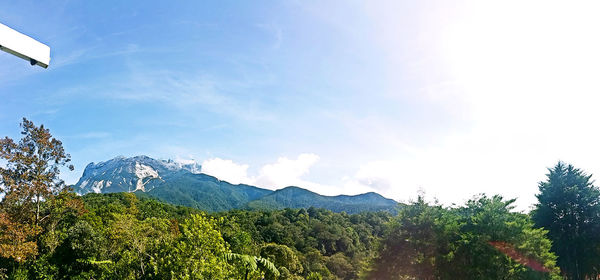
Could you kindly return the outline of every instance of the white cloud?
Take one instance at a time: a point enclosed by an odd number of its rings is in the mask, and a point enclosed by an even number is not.
[[[367,162],[361,165],[352,177],[346,177],[342,180],[344,189],[349,193],[355,194],[373,191],[393,199],[400,201],[407,201],[410,199],[414,199],[423,186],[424,182],[420,180],[423,174],[421,174],[425,169],[413,160],[408,160],[404,161],[398,160],[380,160]]]
[[[312,153],[302,153],[295,158],[282,157],[278,158],[276,162],[263,165],[255,176],[248,175],[249,165],[236,163],[231,160],[226,160],[218,158],[214,158],[206,160],[202,163],[202,172],[211,175],[228,182],[236,184],[243,183],[274,190],[290,186],[298,186],[323,195],[334,195],[345,194],[352,195],[375,191],[382,191],[389,190],[392,182],[393,181],[389,181],[389,175],[394,173],[395,166],[376,163],[370,163],[360,169],[354,177],[346,177],[342,178],[334,185],[328,185],[320,183],[304,178],[321,158],[317,155]],[[378,166],[386,167],[378,170]]]
[[[267,164],[261,167],[258,174],[254,176],[249,176],[248,171],[249,165],[236,163],[231,160],[227,160],[219,158],[214,158],[206,160],[202,163],[202,172],[216,177],[222,180],[235,184],[244,183],[275,190],[289,186],[297,186],[302,187],[316,191],[322,185],[302,179],[302,177],[308,174],[311,168],[319,159],[319,155],[308,153],[304,153],[299,155],[296,159],[290,159],[286,157],[280,157],[275,163]]]
[[[196,163],[196,160],[193,159],[193,157],[184,157],[177,155],[179,156],[176,156],[175,162],[182,164],[192,164]]]
[[[362,185],[365,185],[377,190],[384,191],[390,190],[395,182],[400,172],[399,166],[386,161],[373,161],[375,162],[370,162],[361,166],[355,175],[355,180]]]
[[[310,168],[319,160],[319,156],[315,154],[309,154],[305,153],[300,155],[295,159],[289,159],[286,157],[281,157],[274,163],[265,165],[260,169],[260,173],[255,183],[260,186],[272,189],[275,189],[287,186],[305,186],[314,185],[314,183],[304,181],[301,177],[309,173]]]
[[[247,172],[249,166],[244,164],[239,164],[235,163],[231,160],[226,160],[218,158],[214,158],[206,160],[202,163],[201,170],[203,173],[211,175],[216,177],[222,180],[229,182],[233,184],[240,184],[242,183],[249,184],[253,183],[253,179],[248,177]]]

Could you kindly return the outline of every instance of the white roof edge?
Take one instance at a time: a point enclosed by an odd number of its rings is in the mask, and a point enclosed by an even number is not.
[[[50,47],[5,25],[0,23],[0,49],[26,60],[36,65],[46,68],[49,66],[50,58]]]

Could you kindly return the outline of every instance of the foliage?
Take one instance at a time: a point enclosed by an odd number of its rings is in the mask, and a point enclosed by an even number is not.
[[[164,202],[191,207],[208,211],[224,211],[237,208],[243,208],[247,202],[256,199],[271,192],[268,190],[246,185],[234,185],[205,174],[193,174],[189,172],[177,172],[173,174],[165,173],[164,183],[143,195],[154,198]]]
[[[378,211],[383,211],[391,213],[396,213],[398,203],[391,199],[387,199],[376,193],[367,193],[354,196],[341,195],[337,196],[325,196],[297,187],[286,187],[252,201],[247,204],[247,209],[264,210],[269,210],[291,208],[307,208],[312,207],[328,209],[334,212],[344,212],[352,214],[369,211],[375,212]]]
[[[590,176],[573,166],[560,162],[548,171],[547,180],[539,183],[538,202],[532,216],[536,226],[546,228],[549,238],[553,241],[551,250],[558,255],[558,264],[568,279],[585,279],[598,276],[600,268],[600,190],[594,186]]]
[[[259,254],[275,263],[280,270],[282,280],[297,277],[307,277],[312,273],[324,279],[357,279],[358,275],[365,267],[367,260],[375,254],[375,244],[384,232],[385,223],[391,218],[390,214],[383,212],[367,212],[350,215],[343,213],[336,213],[323,209],[311,208],[307,209],[288,209],[273,211],[248,211],[236,210],[215,214],[225,218],[225,222],[222,226],[224,239],[231,244],[245,244],[244,246],[234,245],[234,252],[240,248],[247,254]],[[232,231],[232,220],[236,225]],[[336,270],[331,272],[330,267]]]
[[[37,254],[37,245],[33,238],[39,231],[36,226],[15,222],[14,223],[8,214],[4,213],[0,213],[0,255],[5,258],[11,258],[19,262],[23,262],[28,258]]]
[[[247,280],[254,276],[258,276],[257,273],[260,270],[264,271],[269,276],[276,278],[280,276],[280,272],[272,262],[265,258],[255,256],[239,254],[235,253],[226,253],[225,256],[226,260],[231,263],[237,264],[237,268],[242,270],[239,275],[244,275],[243,279]]]
[[[260,255],[264,258],[271,260],[278,267],[280,267],[281,273],[282,278],[286,279],[290,279],[294,278],[302,273],[303,269],[297,256],[292,249],[284,245],[269,243],[262,246],[260,250]],[[270,278],[277,278],[278,275],[270,275],[269,279]]]
[[[38,127],[32,122],[24,118],[21,124],[23,137],[18,143],[7,137],[0,139],[0,160],[5,160],[5,166],[0,166],[0,192],[4,197],[0,204],[0,252],[0,256],[13,259],[20,263],[37,255],[38,249],[35,238],[41,231],[41,227],[55,217],[51,207],[44,209],[43,202],[50,200],[65,188],[64,182],[59,179],[60,167],[67,165],[72,170],[72,165],[68,165],[71,156],[65,152],[60,141],[52,137],[49,131],[42,126]]]
[[[176,240],[170,244],[162,244],[156,254],[153,255],[151,259],[152,270],[151,275],[160,279],[170,278],[181,279],[225,279],[228,273],[232,268],[225,258],[226,254],[230,253],[225,242],[216,227],[217,221],[213,218],[207,217],[201,214],[193,214],[180,225],[181,233]]]
[[[558,270],[555,266],[555,257],[550,251],[550,242],[545,236],[545,231],[533,228],[533,224],[526,215],[511,211],[514,200],[505,201],[499,196],[490,197],[481,196],[469,201],[465,206],[457,208],[444,208],[438,205],[430,205],[421,198],[414,203],[405,207],[393,221],[381,242],[379,255],[373,260],[373,269],[368,275],[368,279],[549,279],[558,277]],[[495,248],[493,244],[506,244],[515,254],[507,254],[502,250]],[[540,263],[540,266],[533,266],[532,263]],[[534,270],[541,268],[542,272]]]
[[[511,212],[511,202],[496,197],[475,199],[463,207],[449,209],[421,202],[409,205],[391,220],[390,214],[369,212],[351,215],[313,208],[270,211],[228,211],[209,216],[193,209],[183,209],[126,193],[113,194],[91,194],[83,197],[85,209],[57,224],[54,234],[46,229],[37,243],[43,249],[37,259],[25,262],[20,267],[0,258],[0,267],[8,269],[8,274],[25,273],[29,279],[260,279],[355,279],[362,275],[372,279],[394,279],[390,275],[407,275],[426,279],[432,273],[443,279],[466,279],[483,278],[494,279],[503,275],[510,279],[546,279],[548,274],[531,270],[492,247],[488,242],[502,240],[512,244],[516,251],[553,269],[553,255],[548,252],[550,245],[543,230],[533,228],[526,215]]]
[[[0,202],[0,279],[315,279],[560,279],[557,262],[570,280],[598,277],[600,222],[600,191],[592,185],[591,177],[580,170],[560,163],[549,172],[547,181],[540,183],[539,202],[531,216],[514,211],[513,200],[505,200],[499,196],[477,196],[458,208],[426,203],[422,198],[401,208],[396,216],[386,212],[361,212],[356,209],[357,214],[339,213],[320,208],[267,210],[233,210],[209,214],[197,209],[162,203],[143,193],[86,194],[82,198],[69,191],[58,177],[59,168],[70,161],[59,140],[52,138],[48,130],[23,120],[23,138],[18,144],[8,137],[0,141],[0,155],[6,163],[0,170],[0,192],[5,196]],[[378,197],[367,193],[362,199],[377,201]],[[272,200],[279,203],[290,197],[284,195]],[[249,186],[247,196],[258,195]],[[340,201],[348,201],[354,198],[339,196]]]

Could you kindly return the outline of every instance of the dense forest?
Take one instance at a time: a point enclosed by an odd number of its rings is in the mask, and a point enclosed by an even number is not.
[[[164,203],[145,196],[127,193],[77,195],[59,179],[60,167],[69,167],[70,157],[64,150],[60,141],[52,137],[48,129],[24,119],[22,137],[18,143],[8,137],[0,140],[0,195],[0,279],[562,279],[598,279],[600,266],[600,193],[587,173],[561,162],[549,169],[546,180],[539,184],[538,202],[531,214],[514,211],[514,199],[505,199],[500,196],[477,195],[463,205],[449,207],[427,202],[422,197],[408,204],[399,205],[397,213],[382,212],[338,213],[319,208],[271,210],[234,210],[208,213],[198,209]]]

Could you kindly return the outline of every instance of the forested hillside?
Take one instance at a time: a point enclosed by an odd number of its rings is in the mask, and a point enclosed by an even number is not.
[[[387,199],[380,195],[375,193],[368,193],[351,196],[346,195],[330,196],[323,196],[313,192],[297,187],[287,187],[271,193],[248,203],[246,208],[262,210],[290,208],[306,208],[313,207],[329,209],[335,212],[358,213],[366,211],[384,211],[394,213],[397,211],[398,203],[391,199]]]
[[[127,193],[101,194],[89,194],[80,198],[68,193],[62,193],[53,199],[51,207],[61,206],[53,214],[52,220],[36,238],[35,249],[28,254],[17,252],[24,248],[32,248],[25,243],[13,243],[13,255],[3,254],[2,265],[7,273],[16,279],[162,279],[174,277],[180,279],[258,279],[264,276],[270,279],[402,279],[395,276],[412,275],[422,280],[434,275],[443,275],[442,279],[492,279],[505,275],[512,275],[514,279],[549,279],[556,275],[555,256],[549,252],[550,242],[544,236],[544,230],[534,229],[527,215],[509,212],[511,201],[504,201],[497,197],[474,200],[463,208],[449,209],[425,203],[421,200],[407,206],[395,218],[385,212],[371,212],[349,215],[316,208],[267,211],[252,211],[236,210],[209,215],[197,209],[166,204]],[[493,246],[492,241],[503,241],[541,265],[536,267],[504,254]],[[265,259],[274,266],[246,263],[253,258]],[[245,258],[226,258],[231,254]]]
[[[59,179],[60,166],[69,166],[70,156],[65,153],[61,142],[51,136],[47,129],[24,119],[23,138],[18,143],[9,138],[0,140],[0,155],[5,162],[0,168],[0,192],[3,196],[0,202],[0,279],[338,279],[598,279],[600,269],[600,192],[587,173],[561,162],[549,170],[546,180],[539,184],[538,202],[532,213],[514,212],[514,199],[479,194],[463,205],[449,207],[427,202],[422,198],[398,208],[397,215],[386,212],[336,213],[326,209],[236,210],[207,213],[199,209],[163,203],[151,198],[130,193],[92,194],[78,196]]]
[[[27,236],[16,234],[14,224],[3,223],[4,234],[1,266],[12,279],[172,279],[276,279],[402,279],[401,275],[425,279],[438,275],[443,279],[494,279],[507,275],[514,279],[551,279],[558,275],[554,254],[549,251],[550,243],[541,229],[534,229],[527,215],[509,212],[511,201],[482,197],[458,209],[449,209],[419,201],[405,206],[395,218],[385,212],[368,212],[350,215],[316,208],[267,211],[252,211],[236,210],[209,215],[197,209],[166,204],[147,198],[140,199],[131,193],[91,194],[81,197],[62,192],[43,208],[52,215],[37,234],[32,232]],[[507,255],[493,245],[495,241],[502,241],[520,253],[519,257]],[[523,255],[531,259],[532,263],[522,262]]]
[[[383,235],[385,224],[390,218],[390,214],[383,212],[350,215],[312,208],[307,210],[249,211],[238,210],[210,215],[196,209],[166,204],[147,198],[139,199],[133,194],[125,193],[103,194],[89,194],[80,198],[68,193],[62,193],[53,200],[54,205],[65,205],[43,232],[35,237],[38,241],[36,248],[28,254],[17,252],[28,247],[27,243],[13,243],[14,254],[7,255],[4,250],[1,266],[6,273],[17,279],[162,279],[174,277],[179,279],[259,279],[265,275],[271,279],[355,279],[364,271],[368,260],[375,255],[376,241]],[[249,257],[263,258],[274,265],[275,270],[259,263],[255,266],[249,265],[246,258],[226,258],[231,254]]]

